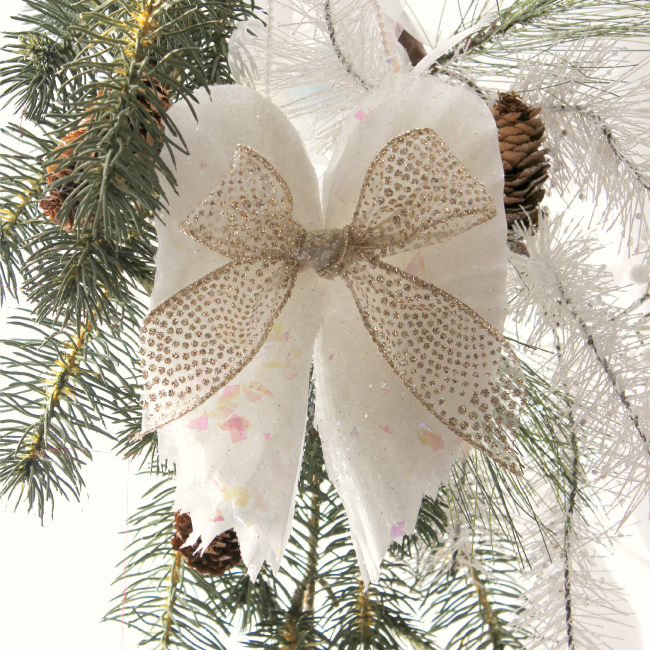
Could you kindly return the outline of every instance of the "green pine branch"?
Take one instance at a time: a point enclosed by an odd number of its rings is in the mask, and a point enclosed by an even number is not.
[[[47,113],[58,91],[65,81],[64,70],[66,65],[70,63],[74,55],[69,38],[59,42],[46,34],[37,32],[11,33],[14,40],[2,49],[15,55],[5,60],[0,65],[0,86],[7,86],[0,96],[7,99],[7,105],[12,104],[16,112],[22,112],[25,118],[33,122],[39,122]]]
[[[112,338],[89,326],[76,330],[51,321],[36,326],[24,312],[7,321],[22,332],[22,338],[2,341],[9,353],[2,358],[1,375],[7,383],[0,394],[0,412],[2,416],[0,446],[0,496],[26,502],[29,510],[35,509],[42,520],[48,503],[53,507],[56,494],[79,500],[84,484],[81,469],[92,457],[92,438],[99,436],[114,440],[112,429],[126,420],[137,416],[139,405],[134,388],[138,381],[138,365],[131,353],[135,343],[127,330],[119,329]]]
[[[155,436],[136,442],[131,439],[139,421],[137,335],[142,316],[141,292],[149,293],[153,285],[155,245],[153,214],[161,211],[163,177],[174,188],[173,172],[162,162],[161,149],[184,151],[182,138],[166,112],[166,99],[190,101],[196,87],[231,81],[226,64],[226,38],[238,19],[249,16],[253,5],[240,0],[151,0],[116,2],[64,0],[34,1],[27,3],[32,12],[19,17],[29,30],[13,35],[7,50],[15,55],[0,66],[0,80],[6,96],[25,110],[24,117],[38,123],[32,128],[22,124],[8,127],[14,141],[4,147],[0,161],[2,227],[0,244],[2,287],[0,299],[21,289],[32,306],[32,331],[42,338],[7,342],[15,356],[5,360],[4,372],[11,380],[1,399],[5,414],[2,443],[2,494],[22,497],[43,516],[45,505],[59,493],[77,499],[83,486],[81,467],[91,456],[93,434],[105,433],[109,421],[120,452],[142,454],[144,464],[155,455]],[[82,341],[84,368],[99,368],[101,372],[62,373],[60,392],[49,392],[43,383],[55,361],[67,365],[69,338]],[[38,202],[58,190],[66,197],[53,223],[39,208]],[[101,378],[93,388],[88,384],[95,375]],[[71,233],[60,224],[73,223]]]
[[[444,650],[459,650],[467,648],[474,650],[502,650],[523,648],[521,633],[514,633],[509,624],[519,609],[518,601],[523,591],[519,576],[519,568],[516,555],[506,542],[497,551],[493,540],[475,540],[472,546],[472,556],[461,550],[453,571],[445,563],[432,574],[425,578],[430,584],[425,597],[425,607],[430,607],[428,612],[432,617],[430,633],[434,635],[443,634],[449,638]],[[487,573],[482,565],[483,561],[491,569]]]
[[[595,0],[516,0],[500,4],[494,22],[469,36],[439,58],[431,71],[460,81],[487,100],[486,87],[504,88],[512,85],[519,73],[519,62],[524,55],[536,56],[566,52],[577,42],[586,39],[593,41],[603,38],[612,41],[625,41],[630,49],[644,43],[650,34],[650,21],[647,4],[643,1],[609,0],[602,2]],[[485,6],[483,0],[471,0],[462,13],[456,32],[472,25],[482,16]],[[604,83],[602,76],[593,83]]]
[[[226,650],[220,636],[229,631],[229,604],[212,578],[203,576],[186,567],[181,554],[173,550],[170,541],[173,535],[173,487],[170,476],[166,476],[143,495],[144,503],[129,521],[129,534],[132,538],[124,565],[114,583],[120,587],[119,594],[113,599],[114,605],[104,619],[119,622],[137,630],[142,634],[141,646],[155,648],[190,648],[194,650]]]
[[[7,294],[17,299],[23,266],[30,253],[26,241],[38,232],[39,224],[42,220],[42,215],[37,206],[38,200],[42,198],[46,182],[42,162],[41,152],[52,147],[52,140],[34,133],[24,127],[10,125],[8,129],[0,131],[5,142],[0,143],[0,306],[4,304]]]
[[[446,54],[439,58],[437,64],[441,67],[461,57],[469,55],[473,57],[508,49],[510,42],[516,39],[525,49],[531,44],[538,47],[541,40],[554,45],[580,40],[586,37],[596,39],[600,37],[632,39],[646,37],[650,28],[650,21],[647,10],[647,3],[643,1],[609,0],[602,2],[595,0],[515,0],[510,2],[500,3],[494,22],[463,41]],[[485,4],[482,0],[472,0],[463,11],[456,32],[469,27],[481,17]]]
[[[93,282],[72,281],[69,269],[75,266],[79,274],[99,278],[109,258],[124,258],[126,248],[135,265],[122,271],[127,283],[119,290],[116,273],[110,278],[107,299],[120,301],[122,295],[130,292],[129,282],[133,279],[150,289],[152,272],[143,268],[153,261],[153,214],[164,212],[164,195],[160,178],[175,187],[174,172],[161,160],[161,149],[185,153],[181,135],[166,113],[165,99],[191,102],[193,90],[214,83],[231,83],[226,60],[226,39],[236,22],[251,14],[252,5],[241,0],[225,3],[221,0],[145,0],[119,3],[63,0],[30,3],[31,13],[20,18],[27,26],[33,25],[34,32],[9,35],[15,42],[6,47],[20,54],[0,65],[0,83],[6,86],[5,94],[19,105],[32,107],[24,115],[37,121],[47,134],[30,155],[22,154],[24,166],[31,167],[29,177],[14,171],[15,155],[4,154],[1,175],[12,182],[3,185],[3,200],[23,212],[38,214],[37,201],[49,192],[59,190],[66,197],[57,214],[57,223],[75,223],[76,241],[59,232],[59,248],[73,247],[85,270],[78,263],[59,260],[49,252],[58,233],[52,228],[45,240],[30,240],[27,250],[11,237],[16,233],[14,209],[3,217],[2,262],[4,285],[15,294],[19,271],[28,279],[31,270],[53,266],[26,286],[28,296],[38,303],[39,318],[63,310],[77,313],[82,321],[105,306]],[[25,38],[32,44],[47,39],[53,43],[73,42],[70,57],[38,62],[49,50],[25,52]],[[32,106],[35,89],[45,84],[51,91],[46,107]],[[69,286],[62,289],[55,284],[64,274]],[[107,265],[122,268],[124,260],[116,260]],[[65,136],[67,145],[54,144]],[[99,251],[104,241],[110,250]],[[31,295],[36,284],[41,289]]]
[[[67,66],[73,78],[83,78],[85,82],[69,89],[66,97],[49,118],[59,122],[57,132],[63,135],[81,127],[87,129],[74,143],[72,154],[61,160],[57,151],[52,152],[48,163],[59,168],[72,167],[72,173],[64,180],[76,188],[60,210],[62,220],[75,208],[75,226],[120,245],[128,239],[130,230],[145,238],[144,226],[161,207],[164,194],[159,177],[175,187],[174,173],[162,160],[159,153],[163,147],[170,151],[185,152],[178,130],[167,114],[152,80],[168,93],[172,101],[192,101],[192,93],[199,87],[231,81],[225,65],[225,38],[238,20],[249,15],[251,6],[240,2],[224,3],[220,0],[134,0],[114,5],[111,11],[101,8],[81,15],[81,23],[71,28],[80,54]],[[162,125],[158,124],[146,107],[146,103],[161,117]]]
[[[33,252],[22,267],[27,278],[22,288],[34,305],[33,315],[38,321],[50,317],[61,321],[64,326],[70,323],[77,327],[89,322],[93,328],[127,320],[136,325],[141,313],[141,292],[150,293],[155,275],[153,233],[145,238],[132,237],[122,246],[117,246],[106,240],[94,238],[90,233],[65,233],[56,225],[42,221],[40,230],[26,242]]]

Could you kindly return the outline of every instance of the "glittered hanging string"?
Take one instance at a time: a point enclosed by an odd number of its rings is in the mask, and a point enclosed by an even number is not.
[[[351,291],[366,328],[383,357],[414,396],[448,428],[515,474],[522,474],[513,440],[524,396],[523,382],[515,355],[500,333],[464,303],[434,286],[381,261],[382,257],[445,241],[497,216],[496,206],[480,182],[473,178],[431,129],[414,129],[392,139],[377,155],[368,169],[351,225],[342,229],[307,233],[292,217],[292,194],[281,176],[265,158],[246,146],[238,146],[232,159],[229,180],[221,183],[180,226],[183,233],[233,260],[177,293],[146,316],[142,331],[141,350],[145,387],[143,405],[143,434],[174,420],[201,404],[238,374],[260,350],[289,297],[299,272],[312,267],[324,278],[341,277]]]

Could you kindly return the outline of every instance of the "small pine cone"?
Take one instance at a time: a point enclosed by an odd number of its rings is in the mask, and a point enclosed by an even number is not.
[[[238,565],[241,561],[241,556],[239,544],[235,531],[231,529],[217,536],[202,555],[195,555],[200,545],[200,537],[194,545],[182,548],[193,530],[190,514],[183,514],[179,512],[175,513],[174,523],[176,531],[170,542],[173,548],[184,556],[189,567],[202,574],[209,574],[215,576],[221,576],[228,570]]]
[[[54,222],[60,222],[58,215],[63,203],[74,190],[77,184],[69,183],[59,188],[54,188],[49,191],[49,195],[39,201],[39,208]],[[76,211],[75,207],[68,212],[65,220],[61,225],[66,232],[72,232]],[[67,174],[61,174],[62,177],[70,173],[68,170]]]
[[[540,204],[545,194],[544,184],[548,178],[549,163],[545,155],[548,150],[541,148],[545,128],[538,116],[542,108],[533,108],[522,101],[515,93],[499,93],[497,104],[490,109],[495,119],[498,129],[499,143],[505,176],[504,199],[508,227],[510,231],[516,223],[536,229],[540,216]]]
[[[77,129],[62,137],[62,141],[66,144],[70,144],[72,142],[85,134],[88,127],[82,126],[78,129]],[[73,148],[67,148],[62,156],[64,155],[68,156],[71,155]],[[81,124],[87,123],[91,120],[87,117],[81,121]]]
[[[164,122],[162,116],[158,110],[146,96],[142,93],[138,93],[138,101],[153,122],[161,131],[164,127]],[[168,89],[156,79],[145,77],[142,81],[155,91],[161,105],[165,112],[169,109],[170,105]],[[141,137],[145,139],[151,147],[154,145],[154,137],[147,129],[145,124],[141,124],[139,129]]]
[[[63,203],[78,185],[74,183],[68,183],[55,188],[50,188],[48,196],[39,201],[39,208],[54,222],[60,222],[58,215]],[[67,158],[72,155],[74,148],[68,145],[85,133],[87,127],[81,127],[62,137],[63,145],[57,146],[58,157],[62,162]],[[47,167],[47,184],[51,186],[55,181],[64,178],[73,172],[75,165],[61,167],[60,162]],[[76,211],[74,207],[68,213],[65,220],[61,225],[66,232],[72,232]]]

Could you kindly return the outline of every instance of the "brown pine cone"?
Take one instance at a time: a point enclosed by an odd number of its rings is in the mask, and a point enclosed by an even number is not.
[[[77,183],[68,183],[49,189],[49,195],[39,201],[39,208],[54,222],[59,222],[58,214],[64,201],[77,187]],[[73,153],[74,147],[64,145],[69,145],[78,138],[84,135],[87,128],[83,126],[62,137],[63,145],[57,146],[58,157],[62,162]],[[48,172],[47,181],[48,185],[52,185],[55,181],[70,175],[74,171],[75,163],[61,168],[61,163],[57,163],[47,167],[46,171]],[[60,224],[66,232],[72,232],[76,210],[74,208],[68,212],[65,222]]]
[[[183,514],[175,512],[174,524],[176,532],[171,541],[172,548],[183,555],[189,567],[202,574],[209,574],[215,576],[220,576],[230,569],[238,565],[241,561],[240,548],[236,534],[233,529],[226,531],[215,538],[203,554],[195,554],[200,546],[200,537],[194,545],[182,548],[193,530],[190,514]]]
[[[74,171],[75,164],[63,167],[61,165],[65,158],[71,156],[74,150],[74,146],[69,146],[76,140],[84,135],[87,129],[85,125],[89,123],[91,118],[87,117],[80,121],[80,127],[61,138],[63,143],[56,148],[57,156],[61,161],[47,167],[47,184],[51,185],[57,180],[69,175]],[[78,184],[70,183],[54,188],[50,188],[47,196],[39,201],[39,208],[54,222],[59,222],[58,214],[64,201],[76,188]],[[164,126],[162,115],[143,93],[139,93],[138,99],[149,120],[162,130]],[[154,89],[163,108],[166,112],[170,106],[168,89],[155,79],[143,78],[144,83]],[[71,232],[73,228],[76,208],[72,208],[68,213],[65,222],[61,224],[64,230]],[[146,122],[139,125],[140,134],[152,147],[154,144],[154,138],[147,128]],[[99,91],[97,96],[101,97],[104,91]]]
[[[160,130],[164,130],[164,122],[161,114],[148,98],[142,93],[138,93],[138,100],[144,110],[149,116],[151,120]],[[155,78],[151,79],[147,77],[142,79],[144,83],[155,91],[162,106],[165,112],[169,109],[170,105],[168,89]],[[150,146],[154,146],[154,139],[152,135],[146,127],[146,124],[140,124],[139,130],[141,136],[147,141]]]
[[[76,184],[70,183],[58,188],[51,189],[48,196],[39,201],[39,208],[54,222],[59,222],[58,214],[65,199],[74,191]],[[62,228],[67,232],[71,232],[73,228],[74,218],[77,210],[73,208],[68,213],[66,217],[65,222],[61,223]]]
[[[499,93],[497,104],[490,109],[498,126],[499,142],[505,177],[504,200],[508,225],[510,231],[516,222],[526,227],[537,228],[540,216],[540,204],[545,194],[544,184],[548,178],[549,163],[546,156],[548,150],[541,147],[545,129],[542,121],[538,118],[541,108],[534,108],[524,103],[515,93]]]

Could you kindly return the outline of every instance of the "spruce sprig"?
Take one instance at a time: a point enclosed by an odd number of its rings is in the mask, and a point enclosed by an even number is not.
[[[512,630],[509,623],[520,608],[518,600],[523,590],[519,577],[520,573],[516,553],[505,543],[496,548],[493,540],[474,539],[470,557],[465,550],[457,551],[453,564],[443,564],[425,579],[429,586],[424,599],[433,615],[430,632],[434,636],[443,634],[449,638],[445,650],[462,650],[467,647],[476,650],[502,650],[523,648],[523,634]],[[484,561],[488,567],[488,572],[483,565]]]
[[[16,111],[22,111],[26,119],[37,123],[46,115],[53,100],[65,81],[64,69],[74,56],[69,38],[59,42],[46,34],[35,32],[10,34],[17,42],[7,44],[3,49],[15,55],[5,60],[0,67],[0,85],[6,85],[1,96],[7,98],[7,104],[12,103]]]
[[[124,302],[124,295],[132,290],[130,277],[150,289],[150,271],[145,268],[153,261],[152,230],[153,214],[164,214],[164,193],[160,179],[175,187],[174,172],[161,160],[161,149],[185,153],[182,137],[167,114],[158,87],[173,101],[192,101],[192,94],[198,87],[231,82],[226,63],[226,38],[237,21],[250,15],[253,5],[242,1],[225,3],[220,0],[147,0],[117,3],[55,0],[47,3],[30,3],[32,13],[19,18],[35,31],[8,35],[12,51],[23,47],[21,40],[47,38],[54,43],[74,40],[73,55],[57,60],[56,84],[50,78],[47,111],[35,108],[26,113],[47,135],[26,137],[29,129],[14,126],[15,140],[29,140],[30,152],[19,156],[27,169],[15,169],[17,153],[5,152],[0,163],[4,202],[35,217],[38,200],[52,190],[67,190],[56,221],[74,223],[75,238],[51,229],[24,245],[15,211],[10,210],[2,234],[2,270],[7,290],[15,294],[19,272],[29,281],[31,270],[49,269],[26,284],[27,295],[38,304],[39,318],[64,311],[76,314],[81,322],[96,313],[100,320],[108,316],[101,307],[108,301]],[[46,69],[49,75],[56,66],[42,62],[34,69],[10,58],[0,69],[0,78],[10,99],[25,103],[44,80],[38,75]],[[95,280],[107,282],[104,301],[98,294]],[[57,259],[69,248],[79,261]],[[135,262],[131,272],[123,268],[127,254]],[[67,287],[57,286],[62,275],[66,277]],[[60,138],[75,136],[62,146]],[[84,275],[93,281],[73,280]],[[25,56],[33,63],[36,52]],[[119,288],[119,275],[127,282]],[[69,272],[75,266],[79,275]]]
[[[37,326],[24,311],[9,319],[9,324],[20,329],[22,338],[2,341],[8,352],[2,359],[1,375],[6,383],[0,395],[0,412],[2,416],[0,444],[0,495],[8,499],[16,498],[16,506],[24,500],[29,510],[35,509],[42,521],[48,503],[53,513],[55,494],[79,500],[84,483],[81,473],[83,466],[92,459],[93,440],[99,436],[115,440],[113,428],[138,414],[139,404],[134,388],[138,382],[138,365],[132,353],[134,342],[127,329],[118,328],[111,337],[87,324],[79,330],[48,319]]]
[[[507,87],[516,79],[519,72],[518,61],[521,52],[561,53],[568,52],[575,43],[587,39],[594,41],[600,38],[627,41],[628,46],[634,48],[639,39],[646,39],[650,33],[650,18],[644,1],[610,0],[603,2],[594,0],[514,0],[505,4],[500,3],[498,13],[493,23],[460,43],[437,61],[435,68],[444,75],[461,80],[481,94],[481,86],[503,88]],[[485,6],[481,0],[471,0],[463,10],[457,32],[478,20]]]
[[[37,233],[42,219],[42,214],[38,208],[38,200],[42,197],[46,181],[42,163],[42,152],[53,145],[51,139],[33,132],[24,127],[12,125],[0,132],[3,140],[0,145],[0,305],[4,304],[7,296],[18,298],[18,290],[24,265],[30,254],[26,241]]]
[[[142,633],[141,645],[145,647],[168,648],[179,647],[200,650],[225,650],[220,635],[229,631],[230,607],[222,592],[210,577],[205,577],[186,567],[181,554],[173,550],[170,543],[173,532],[173,488],[169,474],[149,489],[143,497],[143,504],[129,523],[129,533],[132,537],[124,568],[113,584],[127,584],[124,600],[124,623]],[[122,622],[123,600],[121,590],[114,600],[115,604],[104,619]]]

